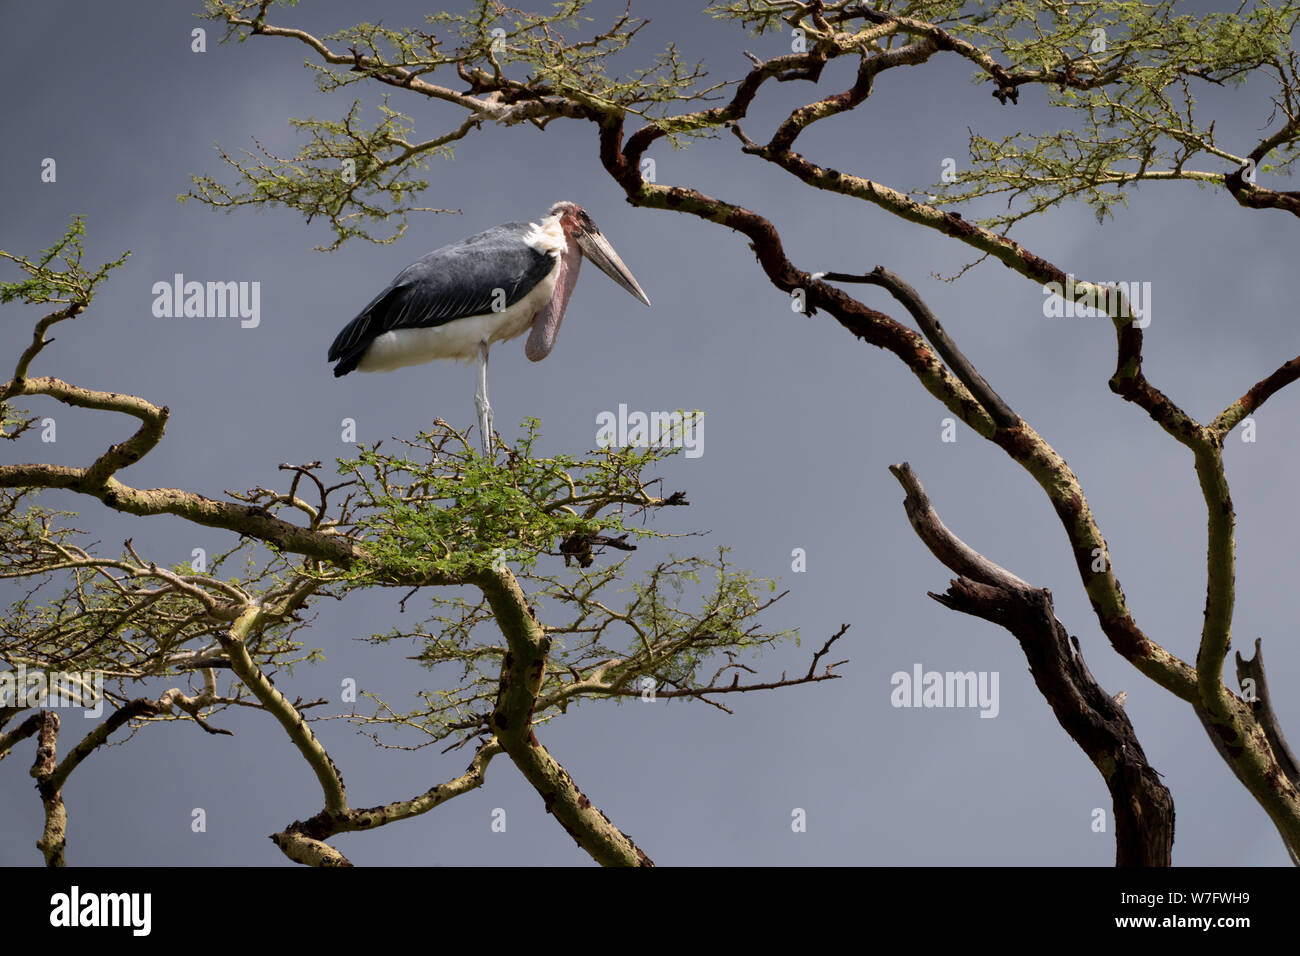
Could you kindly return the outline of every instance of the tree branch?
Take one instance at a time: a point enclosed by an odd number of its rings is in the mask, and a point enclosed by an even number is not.
[[[529,607],[526,598],[508,568],[483,576],[479,584],[488,600],[509,648],[502,662],[499,694],[489,722],[499,744],[542,798],[546,808],[581,848],[604,866],[654,866],[653,861],[592,804],[571,777],[538,740],[532,729],[532,716],[545,672],[551,641]]]
[[[1102,690],[1085,666],[1077,640],[1070,637],[1055,615],[1050,591],[1034,587],[977,552],[945,527],[909,464],[905,462],[889,468],[906,491],[905,508],[914,530],[935,556],[959,576],[944,595],[930,594],[940,604],[1003,626],[1016,637],[1028,661],[1035,683],[1061,725],[1099,770],[1111,794],[1115,817],[1117,866],[1170,866],[1174,833],[1174,808],[1171,794],[1148,763],[1128,716],[1116,699]]]
[[[822,277],[830,281],[860,282],[882,286],[907,308],[916,320],[927,338],[959,379],[976,398],[1000,428],[1012,428],[1022,424],[1020,417],[1015,413],[976,370],[947,333],[932,312],[914,289],[897,275],[878,265],[871,273],[860,277],[838,273],[828,273]]]
[[[1252,709],[1265,734],[1283,772],[1293,784],[1300,786],[1300,765],[1286,741],[1280,724],[1272,707],[1262,656],[1261,638],[1255,640],[1255,654],[1251,660],[1244,659],[1239,651],[1235,653],[1236,671],[1239,684],[1245,692],[1247,680],[1253,681],[1253,694],[1247,695],[1247,700],[1253,702]]]

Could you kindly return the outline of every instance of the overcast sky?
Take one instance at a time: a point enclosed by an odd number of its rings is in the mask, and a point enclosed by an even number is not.
[[[1273,826],[1218,757],[1191,710],[1139,674],[1110,648],[1087,603],[1060,525],[1040,488],[1000,450],[964,427],[943,443],[944,410],[892,356],[858,341],[827,316],[800,317],[762,275],[743,236],[681,214],[632,209],[599,166],[594,126],[570,121],[475,133],[430,167],[423,205],[462,209],[461,215],[421,215],[394,246],[352,242],[327,255],[328,229],[286,209],[228,214],[177,200],[194,173],[226,176],[214,146],[294,151],[290,117],[339,117],[357,95],[375,123],[375,89],[317,92],[301,44],[265,38],[218,46],[219,27],[192,19],[198,2],[46,3],[0,5],[7,135],[0,139],[0,248],[30,254],[55,242],[74,213],[86,216],[88,262],[132,252],[84,317],[63,326],[31,371],[142,397],[172,410],[165,441],[121,480],[208,493],[282,483],[277,464],[348,456],[339,421],[354,417],[360,441],[412,435],[439,416],[463,428],[474,423],[473,369],[451,363],[335,379],[324,357],[335,333],[404,266],[431,249],[506,220],[537,219],[562,198],[586,206],[654,302],[647,310],[590,266],[583,273],[553,354],[530,364],[518,339],[493,350],[491,391],[498,429],[510,436],[526,414],[541,418],[546,453],[591,448],[601,410],[700,408],[707,413],[702,456],[666,465],[666,487],[685,490],[693,506],[657,520],[663,531],[708,531],[671,547],[731,545],[733,560],[790,588],[768,622],[800,629],[804,641],[763,657],[762,676],[793,672],[844,622],[842,680],[731,699],[735,717],[703,704],[590,703],[545,726],[540,737],[595,803],[659,864],[1112,864],[1113,828],[1093,833],[1093,808],[1111,806],[1102,778],[1054,720],[1010,634],[929,600],[951,577],[909,529],[890,464],[911,461],[947,524],[975,548],[1055,595],[1057,611],[1107,692],[1128,691],[1127,709],[1148,756],[1175,796],[1177,865],[1280,865],[1288,860]],[[820,193],[739,150],[730,138],[653,151],[659,182],[686,184],[756,210],[777,224],[791,260],[806,270],[866,271],[880,263],[912,283],[986,378],[1070,463],[1088,494],[1138,624],[1173,653],[1194,660],[1203,611],[1205,515],[1189,452],[1108,389],[1115,339],[1106,320],[1044,317],[1042,288],[987,261],[954,284],[937,281],[976,257],[967,247],[863,203]],[[1015,233],[1033,251],[1079,277],[1151,282],[1153,315],[1145,351],[1148,378],[1203,422],[1300,349],[1292,294],[1297,228],[1290,216],[1240,209],[1226,193],[1178,184],[1142,188],[1102,227],[1082,204],[1056,210]],[[310,769],[265,714],[225,712],[216,722],[236,735],[213,738],[186,721],[151,728],[87,761],[66,786],[71,864],[286,865],[267,835],[320,810],[321,795]],[[908,190],[936,181],[945,157],[966,160],[968,127],[988,135],[1060,128],[1040,89],[1026,87],[1017,106],[1000,106],[963,60],[939,55],[924,67],[886,73],[861,109],[808,131],[798,149],[812,160]],[[1236,649],[1263,638],[1273,688],[1295,685],[1296,420],[1300,388],[1275,395],[1257,417],[1257,442],[1230,437],[1225,456],[1238,516]],[[496,758],[484,787],[420,818],[332,841],[357,864],[589,864],[505,757]],[[336,697],[347,676],[400,702],[429,681],[397,645],[377,648],[356,640],[397,623],[396,593],[379,591],[325,604],[307,643],[325,649],[326,663],[276,677],[288,697]],[[463,771],[467,753],[382,751],[337,720],[315,727],[343,772],[354,807],[408,798]],[[746,48],[764,57],[788,51],[788,33],[757,38],[698,14],[701,4],[632,2],[652,20],[631,53],[642,64],[670,40],[722,79],[742,74]],[[223,548],[232,537],[166,517],[127,519],[88,499],[50,494],[46,503],[80,510],[79,524],[111,554],[127,536],[160,564]],[[154,317],[152,285],[174,277],[261,282],[261,323]],[[31,411],[57,416],[57,443],[3,443],[3,459],[82,464],[133,429],[123,418],[31,400]],[[891,674],[915,668],[998,674],[998,712],[891,707]],[[27,742],[0,764],[0,865],[37,865],[40,817]],[[427,6],[404,0],[368,5],[310,0],[271,19],[323,35],[369,17],[391,26],[416,24]],[[1269,125],[1268,87],[1204,94],[1226,148],[1246,153]],[[745,129],[762,141],[786,110],[812,96],[808,84],[768,84]],[[462,121],[453,107],[394,95],[424,139]],[[17,355],[41,310],[11,305],[0,311],[0,355]],[[848,87],[853,67],[846,61],[826,70],[819,95]],[[1285,692],[1274,702],[1285,728],[1300,728],[1300,701]],[[906,318],[882,290],[856,287],[867,304]],[[208,26],[207,53],[190,51],[194,26]],[[190,832],[193,809],[207,810],[207,832]],[[40,182],[44,158],[57,160],[57,182]],[[793,809],[807,811],[807,832],[791,832]],[[670,549],[655,544],[637,555],[641,566]],[[506,809],[506,833],[491,830],[494,808]],[[805,549],[806,572],[792,571],[793,550]]]

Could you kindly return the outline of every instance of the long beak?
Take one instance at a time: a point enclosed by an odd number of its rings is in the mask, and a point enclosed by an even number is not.
[[[585,256],[614,281],[646,305],[650,306],[650,301],[634,277],[605,237],[596,229],[592,228],[583,231],[577,238],[579,246]]]

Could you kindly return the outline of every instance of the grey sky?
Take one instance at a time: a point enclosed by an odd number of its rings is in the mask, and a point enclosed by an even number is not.
[[[491,383],[497,427],[508,436],[526,414],[541,418],[545,452],[590,448],[602,409],[705,409],[704,455],[667,466],[665,487],[686,490],[693,507],[658,519],[664,531],[708,530],[673,549],[730,544],[733,560],[790,588],[769,623],[800,628],[804,643],[765,656],[762,675],[806,669],[809,654],[845,621],[843,680],[732,699],[734,718],[705,705],[586,704],[543,728],[542,739],[595,803],[660,864],[1110,864],[1114,833],[1092,833],[1092,808],[1111,806],[1102,779],[1054,720],[1010,634],[930,601],[951,577],[910,531],[888,464],[910,460],[948,525],[974,547],[1055,595],[1057,610],[1107,691],[1123,690],[1138,737],[1176,799],[1176,864],[1252,865],[1288,862],[1275,829],[1217,756],[1190,709],[1146,680],[1110,649],[1087,604],[1059,523],[1039,488],[1002,451],[961,427],[957,443],[940,442],[942,409],[892,356],[857,341],[827,316],[800,317],[762,275],[742,236],[680,214],[632,209],[598,165],[594,127],[574,122],[475,133],[427,171],[426,205],[462,208],[463,215],[418,217],[397,245],[348,244],[330,255],[312,251],[328,230],[289,211],[221,213],[176,199],[196,172],[225,176],[214,146],[293,151],[289,116],[337,117],[359,95],[373,123],[374,89],[319,94],[297,43],[263,39],[218,46],[219,29],[192,19],[198,3],[82,4],[51,0],[0,7],[7,134],[0,145],[0,248],[30,254],[53,243],[74,213],[86,215],[88,262],[134,251],[83,318],[62,327],[33,370],[86,386],[130,392],[172,409],[164,443],[121,478],[138,486],[179,486],[210,495],[281,481],[276,465],[349,455],[338,422],[355,417],[361,440],[412,435],[438,415],[462,427],[474,422],[472,369],[448,363],[334,380],[324,356],[334,334],[405,265],[432,248],[508,219],[536,219],[560,198],[584,204],[653,300],[648,311],[593,268],[584,271],[553,354],[533,365],[518,340],[494,348]],[[1188,452],[1108,389],[1115,339],[1103,319],[1045,319],[1042,289],[988,262],[955,283],[936,282],[975,257],[965,246],[864,204],[817,192],[738,150],[730,139],[654,151],[657,175],[751,207],[776,223],[792,261],[809,270],[865,271],[881,263],[913,284],[987,379],[1069,461],[1088,493],[1138,624],[1173,652],[1193,660],[1203,611],[1205,515]],[[1294,221],[1280,213],[1243,211],[1223,193],[1179,184],[1137,191],[1104,227],[1080,204],[1057,211],[1015,233],[1032,250],[1080,277],[1151,282],[1154,312],[1145,351],[1148,378],[1204,421],[1300,349],[1288,285],[1296,265]],[[309,769],[264,715],[225,712],[217,722],[237,735],[212,738],[188,723],[152,728],[86,762],[67,786],[72,864],[286,864],[266,835],[318,811],[322,799]],[[1058,128],[1036,88],[1002,108],[962,60],[937,58],[924,68],[886,73],[863,108],[806,133],[799,150],[815,161],[909,190],[936,180],[944,157],[966,158],[968,126],[986,134]],[[1289,688],[1300,663],[1294,637],[1296,419],[1300,389],[1275,395],[1259,415],[1257,443],[1230,438],[1226,464],[1238,513],[1236,649],[1263,637],[1273,686]],[[493,761],[486,786],[422,818],[333,841],[357,864],[588,864],[505,757]],[[398,622],[395,593],[379,592],[324,604],[309,643],[324,648],[328,662],[277,677],[289,697],[333,696],[347,675],[396,699],[428,681],[399,645],[377,648],[353,640]],[[317,725],[359,807],[411,796],[462,771],[467,753],[380,751],[343,721]],[[698,15],[698,4],[632,2],[653,20],[633,51],[646,60],[670,39],[722,79],[745,70],[744,48],[768,56],[787,50],[788,35],[754,38]],[[49,495],[111,552],[127,537],[162,563],[231,540],[171,518],[126,519],[87,499]],[[192,279],[261,281],[261,326],[243,330],[236,320],[154,318],[150,286],[177,273]],[[924,669],[998,672],[1000,714],[891,707],[891,673]],[[130,433],[130,422],[32,400],[31,410],[56,414],[59,441],[0,446],[3,459],[79,463]],[[24,746],[0,765],[0,865],[36,865],[40,814]],[[407,0],[358,5],[314,0],[271,16],[322,35],[370,16],[392,26],[415,23],[425,7]],[[1221,138],[1247,152],[1269,120],[1268,88],[1254,83],[1243,91],[1206,93]],[[745,127],[760,140],[812,87],[770,84]],[[9,305],[0,324],[0,354],[11,357],[28,341],[39,310]],[[462,120],[454,109],[393,95],[426,137]],[[1300,702],[1285,693],[1274,703],[1286,728],[1300,727]],[[848,63],[826,70],[822,95],[851,82]],[[904,318],[881,290],[860,288],[867,304]],[[208,26],[208,53],[191,53],[189,31]],[[42,158],[57,159],[58,183],[39,182]],[[190,833],[193,808],[207,809],[207,833]],[[808,811],[807,833],[790,832],[793,808]],[[807,572],[791,573],[792,549],[807,549]],[[508,811],[507,833],[490,830],[496,807]]]

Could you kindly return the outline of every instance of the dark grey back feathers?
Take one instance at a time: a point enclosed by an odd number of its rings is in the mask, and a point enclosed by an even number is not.
[[[499,288],[503,291],[506,308],[522,298],[555,267],[557,257],[530,247],[522,238],[533,228],[529,223],[511,222],[436,249],[407,267],[338,334],[328,352],[328,360],[338,362],[333,371],[336,378],[354,370],[373,340],[384,333],[400,329],[434,327],[462,318],[490,313]]]

